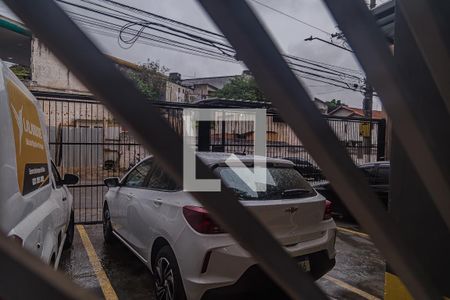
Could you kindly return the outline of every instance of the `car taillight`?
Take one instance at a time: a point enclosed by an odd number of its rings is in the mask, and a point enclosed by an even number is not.
[[[191,227],[196,231],[203,234],[219,234],[224,232],[212,219],[209,214],[207,210],[201,207],[193,206],[184,206],[183,209],[183,214],[185,218]]]
[[[325,200],[325,209],[324,211],[323,220],[328,220],[332,218],[332,202],[328,200]]]

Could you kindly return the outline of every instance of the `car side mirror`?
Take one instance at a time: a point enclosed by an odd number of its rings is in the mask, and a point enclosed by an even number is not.
[[[76,175],[72,174],[65,174],[63,180],[62,179],[62,184],[67,185],[73,185],[78,183],[79,179],[80,178]]]
[[[113,187],[117,187],[120,186],[119,178],[117,177],[111,177],[104,179],[104,181],[105,185],[109,188]]]

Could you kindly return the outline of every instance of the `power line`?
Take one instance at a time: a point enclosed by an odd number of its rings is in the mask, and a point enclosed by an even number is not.
[[[98,1],[111,4],[119,7],[124,8],[139,14],[149,16],[160,20],[192,29],[197,31],[215,36],[221,38],[225,38],[224,36],[218,33],[214,32],[201,28],[185,23],[172,19],[156,14],[146,11],[121,3],[111,0],[96,0]],[[81,0],[84,2],[103,7],[108,8],[92,1],[88,0]]]
[[[314,93],[314,94],[319,96],[320,95],[325,95],[333,93],[343,92],[346,90],[340,89],[334,89],[334,90],[323,92]]]
[[[304,74],[311,76],[312,76],[324,79],[335,82],[344,84],[349,86],[350,88],[350,83],[340,80],[334,78],[328,77],[318,74],[317,74],[310,72],[302,70],[301,70],[294,68],[291,67],[291,70]],[[357,86],[360,86],[356,84],[354,84]]]
[[[341,73],[346,74],[345,72],[349,72],[354,74],[358,74],[362,75],[363,73],[364,72],[348,68],[333,65],[313,60],[295,56],[293,55],[287,54],[282,55],[286,58],[306,63],[326,69],[334,71],[336,71],[343,70],[339,72],[343,72]]]
[[[356,92],[360,92],[360,91],[349,87],[345,85],[341,85],[334,83],[319,79],[313,77],[305,76],[306,75],[297,74],[298,77],[309,80],[317,82],[323,83],[334,86],[344,89],[350,90]]]
[[[344,46],[339,45],[332,42],[333,41],[328,41],[318,37],[313,37],[312,35],[309,37],[304,39],[304,41],[309,41],[318,40],[333,46],[349,52],[354,53],[353,50],[350,49]]]
[[[217,59],[222,61],[238,63],[233,59],[219,56],[220,54],[216,52],[212,52],[207,49],[202,48],[191,45],[177,41],[154,35],[146,33],[143,33],[141,37],[144,39],[149,40],[171,46],[171,47],[161,47],[159,48],[170,49],[176,51],[177,49],[172,47],[176,47],[186,50],[191,52],[181,51],[177,51],[180,52],[187,53],[209,58]],[[108,36],[117,38],[117,34],[120,30],[121,26],[104,20],[100,20],[95,18],[82,15],[72,12],[68,12],[72,15],[74,15],[73,19],[79,22],[83,26],[87,28],[91,31],[94,31],[95,27],[105,30],[109,31]],[[105,34],[105,31],[98,31],[97,29],[97,33]],[[157,46],[156,44],[142,43],[153,46]]]
[[[257,0],[250,0],[266,8],[276,12],[291,19],[300,23],[304,25],[317,30],[327,35],[331,36],[331,33],[324,30],[318,27],[308,23],[291,15],[268,5],[261,2]]]
[[[123,9],[137,11],[143,14],[148,14],[153,18],[160,18],[165,24],[155,22],[103,5],[94,3],[90,0],[82,1],[95,5],[97,9],[61,0],[56,0],[62,3],[110,18],[124,23],[119,24],[69,11],[79,23],[90,31],[110,37],[117,37],[119,42],[130,45],[137,42],[152,46],[221,61],[238,63],[235,57],[235,50],[229,45],[224,43],[225,37],[216,33],[214,38],[210,36],[211,32],[164,17],[127,6]],[[299,77],[357,92],[360,86],[361,78],[356,75],[358,71],[319,62],[290,55],[284,55],[291,68]],[[125,6],[110,0],[96,0],[107,3],[112,3],[119,6]],[[145,28],[167,36],[164,36],[144,32]],[[200,36],[205,33],[211,37]],[[173,24],[180,28],[173,28]],[[171,40],[168,36],[176,38]],[[218,42],[217,38],[223,39]]]
[[[144,44],[153,47],[170,50],[181,53],[198,56],[204,58],[212,59],[225,62],[232,63],[237,63],[236,61],[232,61],[219,58],[213,57],[207,54],[204,55],[198,52],[191,51],[187,50],[178,49],[173,47],[167,46],[162,45],[157,43],[152,43],[147,41],[139,40],[141,41],[137,41],[137,43]],[[93,28],[88,28],[88,31],[105,36],[115,38],[117,37],[115,33],[107,32]]]
[[[178,25],[183,27],[187,27],[194,30],[204,33],[209,34],[221,39],[226,40],[226,37],[218,33],[210,31],[185,23],[159,15],[134,7],[121,3],[117,2],[113,0],[95,0],[99,2],[107,3],[111,5],[132,11],[141,15],[145,15],[150,17],[159,19],[165,22]],[[144,22],[148,20],[128,14],[122,11],[117,10],[107,6],[96,3],[92,0],[82,0],[83,2],[114,11],[131,17],[136,18]],[[328,64],[329,67],[339,68],[343,70],[351,71],[360,73],[360,71],[350,69],[331,65]],[[230,50],[233,47],[226,45]],[[321,31],[323,29],[317,28]],[[312,26],[314,25],[308,24]]]
[[[301,64],[295,63],[288,61],[288,64],[294,66],[306,68],[313,71],[316,71],[332,75],[340,77],[346,77],[351,78],[355,80],[360,81],[361,79],[359,77],[345,73],[325,68],[325,70],[312,67]]]

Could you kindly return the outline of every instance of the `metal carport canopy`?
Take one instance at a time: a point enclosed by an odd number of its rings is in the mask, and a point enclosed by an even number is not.
[[[31,46],[32,34],[24,25],[19,22],[9,18],[5,16],[0,15],[0,39],[1,43],[0,52],[0,58],[5,61],[26,66],[30,66],[31,50]]]

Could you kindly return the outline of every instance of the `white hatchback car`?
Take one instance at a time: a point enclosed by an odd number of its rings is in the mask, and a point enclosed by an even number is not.
[[[155,277],[156,293],[158,299],[194,299],[217,298],[222,295],[229,297],[235,294],[255,290],[259,292],[272,286],[272,282],[258,266],[254,259],[228,234],[221,229],[211,218],[208,213],[189,193],[185,192],[172,181],[152,158],[148,156],[122,178],[105,178],[105,183],[109,188],[105,198],[103,213],[104,240],[109,243],[116,237],[121,241],[141,260],[149,267]],[[232,189],[238,194],[243,204],[253,212],[298,262],[300,266],[316,279],[322,276],[334,266],[336,226],[331,216],[330,203],[313,189],[294,168],[293,164],[286,160],[267,158],[268,181],[266,192],[253,192],[225,162],[230,154],[222,153],[199,153],[200,158]],[[253,165],[254,156],[237,156],[244,164]]]

